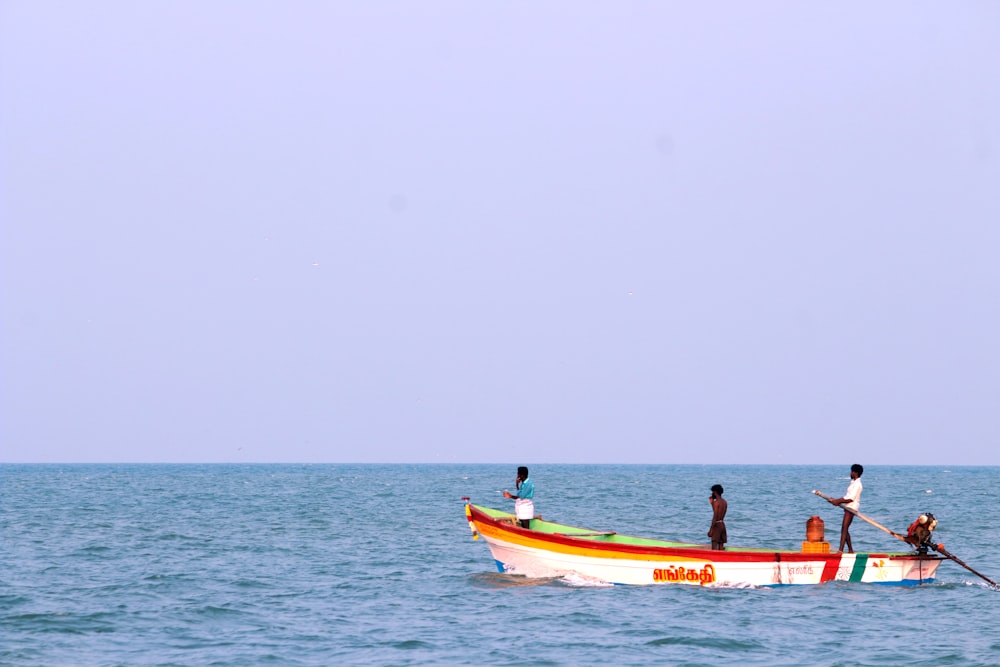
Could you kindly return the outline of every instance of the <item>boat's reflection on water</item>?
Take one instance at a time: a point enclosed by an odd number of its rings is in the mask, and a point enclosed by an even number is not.
[[[531,577],[495,572],[488,572],[484,573],[477,573],[469,575],[470,580],[473,585],[480,588],[499,589],[521,587],[548,586],[554,584],[565,584],[562,577]]]
[[[521,587],[546,586],[554,585],[565,587],[606,587],[614,585],[607,582],[590,579],[574,573],[570,573],[563,576],[535,577],[495,572],[477,573],[469,575],[470,580],[473,585],[480,588],[488,588],[499,589]]]

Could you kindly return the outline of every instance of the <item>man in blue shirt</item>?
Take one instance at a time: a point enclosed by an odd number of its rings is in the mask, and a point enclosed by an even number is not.
[[[516,484],[517,494],[512,494],[506,490],[503,492],[504,498],[511,498],[515,499],[515,514],[522,528],[529,528],[530,524],[530,520],[534,517],[534,508],[533,504],[534,486],[533,482],[529,478],[528,467],[522,466],[517,469],[517,475]]]

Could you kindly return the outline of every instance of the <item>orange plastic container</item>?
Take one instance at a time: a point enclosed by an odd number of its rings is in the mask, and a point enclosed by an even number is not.
[[[806,542],[823,542],[825,529],[823,520],[818,516],[811,516],[806,523]]]

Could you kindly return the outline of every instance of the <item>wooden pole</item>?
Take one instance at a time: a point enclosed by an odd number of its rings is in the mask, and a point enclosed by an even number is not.
[[[876,522],[868,517],[853,509],[841,505],[840,508],[854,515],[881,530],[905,542],[909,543],[906,537]],[[834,499],[815,489],[813,493],[832,503]]]
[[[942,545],[929,545],[935,550],[942,554],[944,556],[952,560],[968,570],[983,579],[996,589],[1000,589],[1000,585],[975,570],[969,566],[963,561],[947,551]]]

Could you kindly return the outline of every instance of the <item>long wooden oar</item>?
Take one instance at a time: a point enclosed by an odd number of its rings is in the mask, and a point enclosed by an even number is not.
[[[845,511],[849,512],[854,515],[881,530],[905,542],[909,543],[906,537],[884,526],[855,510],[851,508],[841,505],[840,507]],[[832,503],[835,499],[828,496],[817,490],[814,490],[813,493]]]
[[[941,545],[929,545],[935,550],[983,579],[996,589],[1000,589],[1000,585],[985,576],[966,564],[966,563],[949,552]]]
[[[970,567],[966,563],[949,552],[941,545],[928,544],[928,546],[986,581],[995,588],[1000,588],[1000,585]],[[903,541],[911,544],[904,536],[878,523],[855,510],[845,507],[841,504],[841,508],[874,526]],[[828,501],[833,501],[834,499],[815,489],[813,493]]]

